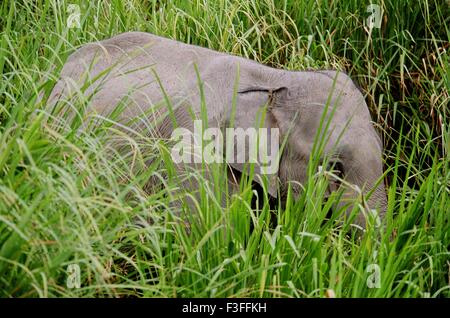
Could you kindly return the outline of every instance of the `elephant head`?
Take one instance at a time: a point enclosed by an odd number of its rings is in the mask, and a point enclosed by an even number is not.
[[[352,202],[361,195],[371,194],[365,206],[371,209],[378,209],[378,215],[382,218],[386,209],[386,195],[383,180],[382,145],[379,137],[372,125],[368,108],[360,91],[346,74],[332,71],[322,71],[318,72],[285,72],[281,76],[272,78],[267,84],[252,84],[240,89],[237,98],[238,108],[236,113],[235,126],[246,128],[256,124],[259,111],[264,107],[266,111],[263,126],[270,128],[277,127],[280,131],[280,145],[286,140],[280,156],[278,173],[271,176],[267,188],[269,195],[276,196],[281,195],[282,202],[287,190],[287,186],[291,182],[293,194],[300,193],[300,184],[306,183],[308,163],[312,160],[314,147],[318,150],[318,144],[323,141],[319,162],[327,160],[328,164],[324,169],[331,168],[337,177],[329,186],[329,191],[334,191],[342,187],[344,191],[338,206],[344,205],[348,214],[353,208]],[[365,227],[366,220],[362,212],[356,216],[356,224]],[[243,171],[243,166],[234,164],[233,168]],[[260,175],[256,175],[255,181],[261,183]]]

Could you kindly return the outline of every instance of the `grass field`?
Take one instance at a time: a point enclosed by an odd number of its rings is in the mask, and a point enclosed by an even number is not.
[[[369,29],[365,23],[369,1],[275,0],[158,1],[154,0],[101,1],[3,0],[0,8],[0,297],[324,297],[334,294],[338,297],[450,297],[450,285],[450,3],[443,0],[376,0],[383,10],[381,28]],[[108,127],[80,136],[74,133],[78,123],[73,121],[71,129],[64,129],[44,120],[44,103],[67,56],[82,44],[132,30],[145,31],[249,58],[271,66],[292,70],[332,68],[346,71],[362,89],[385,146],[384,158],[388,191],[388,210],[382,226],[372,222],[363,237],[348,233],[349,224],[341,224],[335,220],[323,221],[334,199],[324,197],[325,182],[324,177],[311,175],[303,193],[296,201],[290,196],[286,208],[273,211],[276,222],[270,222],[271,212],[267,198],[258,198],[258,209],[250,208],[253,194],[249,184],[222,209],[206,182],[201,188],[200,219],[188,235],[169,205],[178,184],[176,178],[166,179],[166,188],[148,195],[142,189],[146,179],[171,169],[166,150],[160,143],[136,145],[131,156],[109,156],[103,142]],[[80,7],[80,27],[69,28],[67,22],[73,12],[70,3]],[[136,173],[150,154],[162,158],[160,162]],[[144,227],[135,226],[135,219],[155,220]],[[73,284],[79,268],[80,288]]]

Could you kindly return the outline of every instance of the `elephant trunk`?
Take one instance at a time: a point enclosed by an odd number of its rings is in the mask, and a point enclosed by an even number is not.
[[[375,142],[370,143],[366,142],[355,149],[352,153],[353,157],[348,164],[346,168],[346,179],[348,188],[343,196],[349,196],[353,199],[363,193],[364,202],[363,206],[366,213],[359,213],[356,219],[357,224],[365,228],[366,224],[366,218],[365,214],[371,210],[376,210],[381,220],[387,210],[387,198],[383,180],[380,180],[383,174],[383,164],[381,156],[381,148],[376,140]],[[350,211],[353,206],[349,207]],[[360,200],[355,202],[362,202]]]

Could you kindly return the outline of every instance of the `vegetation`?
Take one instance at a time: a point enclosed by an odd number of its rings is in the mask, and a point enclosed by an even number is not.
[[[369,1],[269,0],[195,0],[191,1],[121,0],[99,1],[3,0],[0,8],[0,297],[83,297],[96,296],[197,297],[323,297],[333,291],[337,297],[450,297],[450,113],[449,109],[450,73],[450,7],[447,0],[386,0],[378,2],[383,10],[381,28],[367,28]],[[296,199],[290,195],[285,209],[271,210],[266,196],[256,198],[250,184],[243,184],[240,192],[222,208],[207,182],[202,183],[198,218],[188,233],[170,203],[179,184],[163,143],[151,141],[134,145],[132,154],[112,156],[104,141],[112,127],[107,124],[81,136],[75,133],[80,121],[75,118],[67,127],[45,114],[45,102],[68,55],[83,44],[130,30],[145,31],[249,58],[271,66],[292,70],[332,68],[346,71],[361,87],[385,146],[385,167],[390,207],[380,227],[374,218],[363,237],[351,233],[349,221],[341,223],[334,217],[324,222],[336,196],[325,198],[326,176],[312,173],[302,195]],[[168,173],[164,188],[150,194],[143,191],[145,180]],[[67,269],[72,263],[80,267],[81,288],[69,288]],[[81,12],[80,28],[68,28],[69,4],[78,4]],[[142,165],[150,155],[160,159],[144,170]],[[153,221],[143,226],[136,226],[136,219]],[[256,200],[257,209],[249,204]],[[380,281],[376,283],[378,268]],[[216,169],[218,176],[224,171]]]

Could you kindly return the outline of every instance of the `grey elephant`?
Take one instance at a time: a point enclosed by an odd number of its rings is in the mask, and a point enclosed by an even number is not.
[[[273,197],[285,198],[288,183],[294,180],[293,192],[301,192],[299,185],[304,184],[307,178],[307,169],[317,134],[323,133],[326,137],[322,157],[328,157],[341,182],[334,183],[329,187],[345,187],[342,200],[371,192],[367,204],[370,209],[378,209],[380,217],[386,212],[386,195],[383,181],[382,147],[380,139],[372,125],[368,108],[361,93],[348,76],[341,72],[331,71],[289,71],[272,68],[244,58],[227,54],[142,32],[131,32],[118,35],[106,40],[85,45],[70,55],[49,98],[49,104],[54,106],[59,101],[81,91],[89,100],[91,111],[108,117],[120,104],[124,105],[118,121],[130,123],[137,127],[143,122],[154,122],[158,135],[168,138],[176,125],[192,130],[193,126],[192,113],[200,115],[202,108],[206,108],[208,127],[223,127],[231,123],[236,127],[246,128],[259,126],[279,129],[279,138],[285,141],[279,160],[279,169],[268,178],[267,191]],[[244,164],[231,164],[230,168],[246,173]],[[361,214],[356,219],[356,223],[365,226],[365,217]],[[256,171],[254,181],[262,183],[261,174]],[[166,101],[166,107],[153,107],[162,101]],[[264,115],[259,115],[264,107]],[[325,128],[321,133],[319,127]]]

